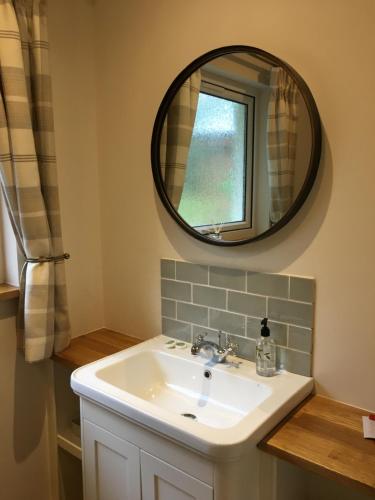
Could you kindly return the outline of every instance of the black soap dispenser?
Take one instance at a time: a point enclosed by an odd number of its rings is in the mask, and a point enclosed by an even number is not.
[[[261,330],[261,336],[257,339],[256,346],[256,371],[258,375],[265,376],[269,377],[275,375],[276,371],[276,346],[273,340],[270,335],[270,330],[268,326],[267,327],[268,318],[264,318],[261,322],[262,327]]]

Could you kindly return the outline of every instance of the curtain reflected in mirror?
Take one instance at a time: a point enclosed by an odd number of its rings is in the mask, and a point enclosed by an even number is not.
[[[181,87],[174,98],[169,108],[163,127],[160,145],[160,164],[167,194],[175,209],[178,210],[185,181],[189,152],[194,125],[201,84],[201,73],[199,69],[189,77]]]
[[[296,128],[298,116],[297,100],[298,96],[298,89],[292,78],[281,68],[276,67],[271,69],[271,77],[270,82],[271,92],[268,105],[267,130],[268,173],[270,197],[270,223],[275,224],[284,216],[292,204],[293,200],[294,180],[297,138]]]

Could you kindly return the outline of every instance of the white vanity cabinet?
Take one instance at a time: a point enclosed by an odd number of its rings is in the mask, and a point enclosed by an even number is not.
[[[110,432],[88,421],[84,423],[82,445],[83,443],[84,498],[88,500],[141,500],[140,455],[140,450],[132,444],[116,436]]]
[[[165,462],[145,452],[141,451],[141,470],[142,500],[186,500],[190,499],[199,500],[213,500],[213,488]]]
[[[81,421],[82,435],[84,500],[214,500],[213,473],[212,465],[203,458],[148,431],[100,407],[81,400],[82,414]]]

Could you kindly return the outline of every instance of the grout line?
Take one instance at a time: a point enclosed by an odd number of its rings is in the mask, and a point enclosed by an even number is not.
[[[170,300],[176,302],[176,310],[179,303],[190,305],[200,308],[206,308],[229,314],[235,315],[241,317],[248,318],[261,320],[264,317],[260,316],[253,316],[246,314],[217,307],[198,303],[187,301],[170,297],[162,297],[162,299]],[[278,319],[268,318],[270,323],[295,327],[301,329],[307,330],[312,333],[314,329],[313,326],[299,325],[294,323],[277,320]],[[267,318],[268,316],[268,310],[267,312]]]
[[[302,351],[298,349],[292,348],[288,346],[280,346],[283,347],[285,349],[295,352],[305,354],[311,356],[312,354],[312,352],[304,351]]]
[[[190,264],[197,266],[205,266],[209,268],[212,267],[217,267],[221,269],[230,270],[241,271],[245,273],[255,273],[264,275],[279,276],[292,278],[296,278],[316,281],[316,277],[311,275],[305,275],[281,273],[256,270],[251,270],[240,268],[231,268],[218,265],[217,266],[213,266],[210,264],[199,263],[172,258],[164,257],[160,257],[160,261],[165,260],[174,262],[176,266],[178,262]]]
[[[282,325],[290,326],[300,328],[310,330],[312,333],[313,329],[312,326],[306,326],[298,325],[294,323],[283,322],[278,320],[274,320],[271,318],[269,318],[269,321],[275,323]]]
[[[245,314],[231,311],[225,310],[215,307],[208,306],[210,309],[215,310],[222,312],[226,312],[225,313],[234,315],[239,316],[246,319],[247,315]]]
[[[290,327],[298,328],[299,329],[306,330],[310,333],[312,334],[313,332],[313,327],[309,327],[297,325],[289,323],[287,325]]]
[[[270,295],[267,297],[274,299],[285,302],[290,302],[300,304],[310,305],[313,306],[314,304],[314,302],[310,302],[302,301],[294,299],[287,298],[277,297]]]
[[[184,321],[186,320],[181,320],[177,319],[176,321],[181,322],[179,323],[184,323],[186,325],[191,325],[191,323],[189,322]],[[165,317],[167,316],[162,316],[162,319],[165,319],[170,320],[170,319],[174,320],[173,318]]]
[[[176,310],[179,303],[190,305],[200,308],[206,308],[229,314],[231,314],[242,317],[247,318],[258,319],[260,320],[264,318],[261,316],[253,316],[246,314],[233,311],[227,309],[223,309],[218,307],[187,301],[170,297],[162,297],[162,299],[170,300],[176,302]],[[285,322],[272,318],[268,318],[270,323],[274,323],[282,325],[290,326],[307,330],[312,333],[313,331],[313,326],[300,325],[293,323],[289,322]],[[268,317],[268,311],[267,314]]]
[[[173,281],[175,282],[187,284],[192,286],[195,285],[207,288],[212,288],[229,292],[243,294],[257,297],[268,298],[276,299],[277,300],[290,302],[309,305],[314,305],[314,301],[304,301],[300,300],[292,299],[288,297],[282,297],[269,294],[267,295],[262,294],[253,292],[248,292],[243,290],[239,290],[217,286],[213,286],[209,284],[193,282],[194,281],[187,281],[169,278],[160,277],[162,280]],[[289,297],[289,290],[288,295]]]
[[[218,332],[218,330],[205,326],[200,325],[192,324],[192,329],[194,332],[194,327],[198,327],[199,329],[204,330],[208,333],[213,333],[213,334]]]
[[[200,308],[207,308],[212,307],[204,304],[196,303],[190,301],[186,301],[178,299],[173,299],[176,300],[178,302],[183,304],[192,306]],[[172,298],[171,300],[173,300]]]

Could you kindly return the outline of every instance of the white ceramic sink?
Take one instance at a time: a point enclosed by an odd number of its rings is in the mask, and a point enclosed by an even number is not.
[[[97,371],[97,377],[106,382],[117,387],[122,390],[179,416],[188,414],[196,418],[197,422],[213,428],[226,428],[234,426],[253,410],[272,393],[271,389],[267,386],[251,379],[237,376],[226,370],[212,370],[210,366],[206,366],[206,371],[191,359],[174,355],[169,352],[151,351],[143,351]]]
[[[87,398],[138,423],[209,456],[235,457],[245,452],[247,446],[253,445],[263,437],[295,406],[312,391],[313,379],[285,372],[269,378],[256,375],[255,364],[243,359],[237,368],[231,364],[220,364],[212,365],[199,356],[191,356],[189,344],[185,350],[179,349],[170,350],[166,348],[167,336],[158,336],[153,339],[78,369],[72,375],[71,382],[73,390],[82,397]],[[206,379],[207,369],[211,376]]]

